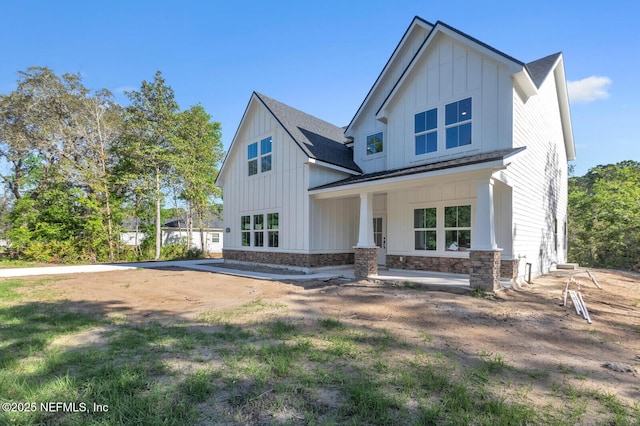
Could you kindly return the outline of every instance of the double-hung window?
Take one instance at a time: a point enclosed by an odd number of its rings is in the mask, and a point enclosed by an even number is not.
[[[269,137],[265,138],[260,141],[260,146],[261,172],[266,172],[272,170],[272,139],[269,135]]]
[[[436,250],[437,246],[437,210],[434,206],[433,208],[426,208],[414,209],[414,218],[415,250]]]
[[[264,247],[264,231],[263,233],[264,225],[264,215],[260,214],[253,216],[254,220],[253,226],[254,232],[254,247]]]
[[[248,175],[250,176],[254,175],[258,173],[258,143],[256,142],[248,145]]]
[[[267,216],[267,227],[268,247],[279,247],[279,213],[268,213]]]
[[[416,114],[414,118],[415,148],[415,155],[419,155],[437,151],[438,140],[437,133],[437,108],[433,108],[433,109]]]
[[[259,142],[255,142],[248,145],[248,175],[250,176],[258,174],[258,172],[266,172],[272,170],[272,137],[270,136],[263,139]]]
[[[367,136],[366,141],[366,149],[367,155],[375,154],[383,151],[383,131],[375,134]]]
[[[241,216],[241,242],[242,246],[247,247],[251,245],[251,216]]]
[[[472,140],[472,127],[471,123],[472,115],[472,98],[468,98],[445,105],[446,149],[454,148],[471,144]]]
[[[445,249],[449,251],[466,251],[470,249],[471,245],[471,205],[462,205],[460,206],[447,206],[444,211]]]

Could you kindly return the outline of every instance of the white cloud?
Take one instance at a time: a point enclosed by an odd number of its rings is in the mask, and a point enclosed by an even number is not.
[[[569,100],[574,103],[581,103],[591,102],[602,99],[606,99],[609,97],[608,88],[612,83],[611,78],[600,76],[592,76],[576,81],[568,81]]]

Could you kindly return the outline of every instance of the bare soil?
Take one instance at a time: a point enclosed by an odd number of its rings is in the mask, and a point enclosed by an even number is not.
[[[210,273],[175,269],[163,270],[147,270],[59,276],[47,284],[55,296],[66,299],[81,309],[101,310],[105,316],[123,317],[135,322],[196,322],[199,313],[235,308],[257,299],[276,301],[287,306],[287,317],[307,321],[319,318],[333,318],[349,325],[384,329],[409,342],[429,339],[434,346],[455,351],[462,366],[489,354],[501,357],[507,365],[535,375],[545,374],[546,380],[537,380],[527,396],[544,406],[553,383],[593,389],[616,396],[631,406],[640,400],[640,274],[601,270],[591,270],[603,289],[598,289],[584,271],[560,271],[535,279],[533,283],[483,295],[457,294],[401,284],[341,280],[294,282],[271,282]],[[570,274],[583,284],[579,287],[590,314],[592,325],[577,314],[570,298],[563,307],[563,293]],[[505,383],[505,393],[513,388]],[[579,290],[575,284],[569,288]]]

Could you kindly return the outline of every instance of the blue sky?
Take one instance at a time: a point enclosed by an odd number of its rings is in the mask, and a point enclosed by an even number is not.
[[[640,66],[640,28],[637,23],[640,6],[634,1],[585,2],[540,0],[533,2],[507,1],[333,1],[162,1],[121,0],[99,1],[2,1],[2,24],[0,28],[0,94],[15,90],[17,72],[31,66],[48,66],[57,73],[81,73],[86,86],[94,90],[106,88],[115,93],[118,101],[125,104],[124,90],[137,90],[143,80],[151,80],[158,69],[173,89],[182,110],[200,102],[215,121],[222,122],[224,147],[229,146],[253,89],[339,126],[348,124],[415,14],[431,22],[440,20],[526,63],[560,50],[564,53],[566,74],[570,84],[572,119],[578,159],[574,162],[576,175],[582,175],[591,167],[627,159],[640,161],[637,135],[630,131],[630,124],[640,116],[638,73]]]

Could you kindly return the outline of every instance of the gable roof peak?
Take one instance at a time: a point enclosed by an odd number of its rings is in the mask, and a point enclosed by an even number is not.
[[[525,66],[532,80],[538,89],[540,87],[546,78],[555,66],[558,60],[562,55],[561,51],[556,53],[552,54],[528,63]]]

